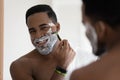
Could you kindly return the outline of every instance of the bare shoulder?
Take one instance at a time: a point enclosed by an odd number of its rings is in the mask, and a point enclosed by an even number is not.
[[[112,65],[114,66],[109,70],[107,76],[106,74],[105,80],[120,80],[120,65],[115,65],[117,66]]]
[[[90,71],[86,68],[88,67],[84,67],[82,68],[76,69],[76,70],[72,72],[70,80],[87,80],[86,77],[86,76],[90,78],[91,76]]]
[[[12,62],[10,66],[10,70],[11,74],[15,72],[16,73],[17,72],[21,73],[22,72],[26,72],[30,71],[31,67],[30,68],[31,64],[29,63],[31,63],[30,59],[24,56],[25,57],[22,57]]]
[[[30,69],[32,64],[31,63],[33,63],[33,60],[35,59],[36,56],[34,55],[35,52],[34,52],[34,50],[32,51],[27,54],[17,59],[18,59],[12,62],[11,64],[10,69],[12,71],[12,69],[16,69],[16,68],[22,69],[22,70],[25,69],[26,70],[26,69]],[[25,68],[27,68],[25,69]]]
[[[71,80],[94,80],[93,77],[94,76],[96,75],[96,64],[97,66],[96,62],[94,62],[90,64],[81,68],[79,68],[72,72],[70,79]]]
[[[31,52],[27,54],[12,62],[10,66],[10,72],[13,80],[32,80],[32,66],[33,68],[32,64],[35,57],[36,56],[32,55],[32,52]]]
[[[32,74],[31,70],[32,70],[27,62],[29,61],[27,61],[22,58],[23,59],[19,59],[13,62],[12,63],[10,67],[10,71],[12,79],[15,80],[32,80]]]
[[[78,70],[73,71],[72,76],[71,74],[71,79],[69,80],[120,80],[120,66],[119,59],[115,60],[116,59],[112,60],[114,59],[108,60],[109,59],[105,60],[107,59],[103,60],[99,60],[85,67],[77,69]]]
[[[70,80],[77,80],[78,76],[79,76],[79,72],[80,72],[78,68],[77,70],[73,71],[71,75]]]
[[[30,62],[29,58],[25,57],[22,57],[12,62],[11,67],[17,66],[16,67],[28,65]]]

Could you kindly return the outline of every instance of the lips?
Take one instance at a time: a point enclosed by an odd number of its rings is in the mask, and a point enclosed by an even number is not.
[[[48,39],[45,39],[45,40],[37,42],[36,41],[36,46],[40,47],[45,45],[48,41]]]

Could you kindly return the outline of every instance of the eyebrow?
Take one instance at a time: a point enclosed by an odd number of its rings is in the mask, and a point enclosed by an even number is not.
[[[39,27],[41,27],[45,25],[49,25],[48,24],[44,24],[46,23],[39,25]],[[35,29],[32,27],[28,29],[30,30],[28,31],[33,30]]]
[[[46,25],[49,25],[47,24],[43,24],[39,25],[39,27]]]

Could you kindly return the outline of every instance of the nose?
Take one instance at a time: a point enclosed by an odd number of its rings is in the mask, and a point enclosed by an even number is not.
[[[36,37],[37,39],[45,35],[41,32],[39,31],[37,31],[35,35],[35,39]]]

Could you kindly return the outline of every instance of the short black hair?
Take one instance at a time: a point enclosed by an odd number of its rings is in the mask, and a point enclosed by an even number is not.
[[[26,22],[27,24],[27,19],[30,15],[40,12],[46,12],[48,16],[53,22],[53,23],[57,23],[57,18],[55,13],[52,8],[48,5],[44,4],[39,4],[41,5],[36,5],[30,8],[26,11]]]
[[[118,28],[116,27],[120,26],[120,0],[82,0],[85,7],[85,15],[89,17],[90,18],[95,21],[99,21],[100,20],[105,22],[113,28]]]

